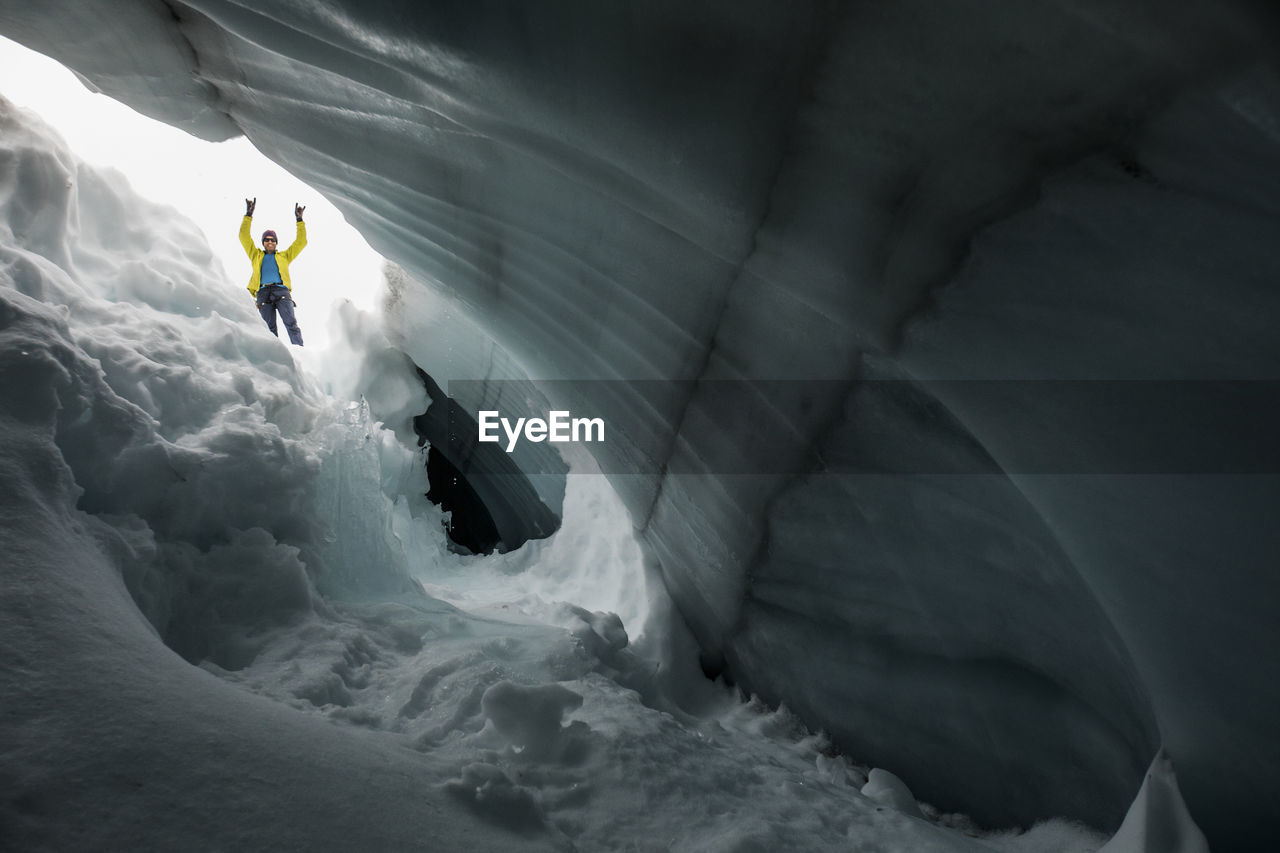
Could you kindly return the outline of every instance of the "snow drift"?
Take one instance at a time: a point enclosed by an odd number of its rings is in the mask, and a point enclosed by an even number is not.
[[[1178,761],[1191,811],[1219,845],[1261,845],[1280,780],[1280,751],[1269,719],[1280,685],[1257,674],[1277,664],[1274,511],[1280,486],[1265,447],[1274,411],[1230,406],[1185,418],[1176,398],[1156,416],[1091,404],[1082,415],[1054,393],[1013,394],[1005,380],[1140,382],[1276,381],[1277,256],[1269,250],[1280,164],[1280,81],[1268,59],[1276,25],[1259,4],[1190,2],[1157,12],[1138,2],[937,3],[602,7],[598,4],[353,4],[193,2],[115,4],[108,18],[79,3],[2,4],[4,33],[58,57],[106,92],[209,139],[239,133],[334,200],[376,248],[408,270],[386,320],[388,339],[436,379],[594,379],[583,393],[633,379],[695,380],[688,395],[601,394],[587,400],[619,439],[605,453],[652,463],[615,481],[706,662],[910,781],[917,795],[998,823],[1066,813],[1114,828],[1161,741]],[[759,394],[749,410],[720,409],[701,380],[834,380],[827,396]],[[707,460],[764,453],[776,460],[772,475],[724,477]],[[1237,448],[1228,466],[1205,445]]]

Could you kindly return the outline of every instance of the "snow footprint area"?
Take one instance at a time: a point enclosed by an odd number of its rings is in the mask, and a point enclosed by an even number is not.
[[[857,849],[980,850],[977,842],[898,812],[858,793],[866,773],[830,751],[822,739],[808,736],[786,711],[773,712],[758,703],[742,704],[726,692],[723,712],[710,719],[683,719],[647,706],[638,692],[622,687],[578,638],[560,628],[480,619],[445,606],[429,611],[401,604],[332,605],[332,614],[279,634],[251,665],[232,673],[205,666],[230,682],[340,723],[382,732],[421,754],[459,807],[512,833],[512,843],[550,833],[572,850],[696,850]]]

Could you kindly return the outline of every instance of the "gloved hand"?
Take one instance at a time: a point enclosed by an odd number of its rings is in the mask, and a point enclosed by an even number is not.
[[[300,204],[295,204],[295,215],[298,222],[303,222],[303,213],[306,207]]]
[[[245,216],[253,216],[256,206],[256,196],[254,199],[245,199],[246,207]]]

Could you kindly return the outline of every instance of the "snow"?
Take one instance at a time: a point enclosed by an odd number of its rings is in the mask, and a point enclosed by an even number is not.
[[[111,554],[127,554],[129,588],[162,633],[183,600],[208,618],[205,636],[252,690],[357,724],[391,726],[377,691],[401,683],[391,659],[436,672],[468,699],[405,727],[492,752],[458,757],[448,776],[587,846],[655,836],[642,821],[610,835],[494,728],[481,738],[484,690],[505,681],[531,688],[554,681],[584,698],[554,741],[571,753],[605,728],[592,690],[631,689],[678,728],[643,717],[655,746],[723,703],[698,680],[695,659],[827,735],[836,751],[891,770],[920,798],[1001,826],[1060,814],[1115,829],[1162,743],[1177,760],[1190,811],[1216,847],[1268,849],[1280,758],[1269,709],[1277,706],[1276,655],[1274,408],[1196,406],[1178,393],[1154,409],[1087,405],[1014,383],[1086,380],[1113,391],[1131,382],[1274,382],[1276,133],[1280,86],[1270,60],[1275,24],[1255,3],[1046,2],[734,7],[493,4],[123,3],[113,18],[69,0],[34,5],[0,0],[0,26],[142,110],[213,139],[239,132],[326,196],[395,265],[379,312],[338,311],[347,345],[332,357],[277,348],[229,305],[211,310],[166,253],[129,231],[118,206],[82,233],[58,187],[64,172],[35,157],[10,207],[15,230],[39,256],[12,264],[14,287],[97,319],[90,328],[23,306],[33,340],[66,340],[106,366],[100,379],[69,343],[12,375],[96,402],[68,406],[59,447]],[[550,506],[563,495],[566,535],[488,565],[448,554],[416,486],[408,419],[422,402],[413,364],[442,384],[580,380],[569,401],[606,420],[611,440],[598,454],[610,488],[583,489],[557,475],[534,485]],[[687,754],[735,796],[709,804],[674,782],[665,804],[686,844],[708,846],[689,811],[772,845],[841,836],[848,810],[753,801],[782,778]],[[239,625],[230,609],[205,605],[206,577],[256,547],[279,584],[273,611]],[[421,605],[414,583],[483,620],[521,614],[520,648],[484,630],[478,658],[436,603]],[[106,312],[66,288],[103,266],[94,292],[146,305]],[[353,627],[317,629],[314,643],[272,645],[311,613]],[[735,715],[726,751],[793,766],[740,734],[749,719]],[[550,661],[550,635],[585,651],[590,664],[567,674]],[[713,463],[768,451],[771,473],[740,477]],[[458,653],[446,662],[404,640],[421,628]],[[743,383],[749,405],[722,407],[710,379]],[[1036,844],[1074,844],[1071,824],[1042,824]],[[386,599],[438,614],[426,623],[395,616]],[[315,592],[299,616],[298,566]],[[482,672],[495,654],[521,678]],[[886,808],[895,827],[930,826]],[[364,391],[370,411],[337,403]],[[576,537],[552,567],[541,559]],[[13,410],[41,412],[38,394]]]
[[[890,772],[881,768],[874,768],[868,775],[868,780],[860,792],[865,796],[910,816],[923,818],[924,815],[909,789],[903,781]]]
[[[367,404],[331,397],[264,328],[184,219],[135,195],[120,177],[83,165],[35,117],[0,103],[4,148],[0,355],[3,575],[4,709],[0,722],[6,784],[5,837],[12,849],[241,847],[283,849],[406,849],[430,840],[434,849],[863,849],[982,850],[979,839],[922,819],[904,820],[858,792],[884,773],[857,766],[793,718],[689,672],[662,672],[663,644],[690,641],[654,581],[619,500],[598,473],[568,478],[564,529],[551,539],[494,558],[462,557],[446,549],[438,511],[425,503],[421,453],[372,420]],[[1079,829],[1072,849],[1089,849],[1096,836]],[[157,241],[154,226],[163,220],[173,237]]]

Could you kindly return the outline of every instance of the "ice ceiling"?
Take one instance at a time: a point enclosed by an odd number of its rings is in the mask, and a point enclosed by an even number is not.
[[[1214,844],[1260,844],[1280,781],[1274,714],[1280,703],[1276,508],[1280,503],[1267,384],[1280,379],[1280,258],[1274,250],[1280,185],[1280,80],[1275,63],[1276,21],[1259,4],[1186,2],[1163,8],[1122,0],[786,3],[237,2],[1,3],[0,32],[59,59],[104,92],[208,140],[246,134],[259,149],[328,196],[378,249],[412,275],[386,319],[389,336],[434,379],[586,379],[565,403],[609,421],[612,441],[600,452],[712,669],[793,710],[856,753],[921,781],[917,795],[998,823],[1064,813],[1114,827],[1161,742],[1174,758],[1189,807]],[[455,310],[451,362],[441,365],[440,293]],[[758,471],[726,473],[729,459],[765,457]],[[735,405],[721,406],[718,379],[735,383]]]

